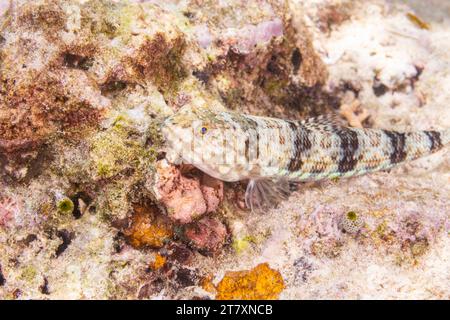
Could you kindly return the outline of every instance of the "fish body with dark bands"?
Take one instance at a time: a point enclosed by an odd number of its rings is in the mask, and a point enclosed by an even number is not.
[[[181,162],[191,164],[213,177],[226,181],[250,180],[249,185],[266,197],[267,192],[272,192],[268,186],[262,187],[257,183],[267,181],[309,181],[354,176],[385,169],[436,152],[450,143],[450,131],[418,131],[405,133],[378,129],[345,127],[324,117],[320,117],[301,121],[296,121],[248,115],[230,111],[185,107],[164,122],[162,132],[166,142],[168,160],[174,163]]]

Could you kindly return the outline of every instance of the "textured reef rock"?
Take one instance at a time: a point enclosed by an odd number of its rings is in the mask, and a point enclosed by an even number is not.
[[[448,109],[450,76],[448,35],[448,7],[443,6],[440,15],[381,0],[361,1],[313,0],[224,1],[0,0],[0,299],[155,299],[214,298],[218,299],[363,298],[448,298],[449,257],[449,162],[444,152],[395,170],[353,179],[303,185],[285,202],[263,214],[249,212],[242,203],[246,183],[223,183],[187,165],[172,165],[166,161],[159,125],[163,119],[188,104],[206,108],[217,106],[251,114],[297,119],[337,111],[350,125],[403,129],[447,128],[450,118]]]
[[[284,282],[279,272],[272,269],[266,264],[260,264],[253,269],[248,271],[228,272],[220,282],[217,287],[217,299],[222,300],[242,299],[247,300],[270,300],[277,299],[280,293],[284,288]]]

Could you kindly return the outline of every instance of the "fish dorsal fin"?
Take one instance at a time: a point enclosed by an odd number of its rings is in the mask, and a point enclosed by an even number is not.
[[[328,114],[321,115],[317,117],[313,117],[305,119],[300,121],[300,124],[308,128],[317,129],[321,130],[320,129],[328,131],[331,130],[338,130],[344,127],[345,125],[343,121],[337,114],[333,113],[326,113]]]

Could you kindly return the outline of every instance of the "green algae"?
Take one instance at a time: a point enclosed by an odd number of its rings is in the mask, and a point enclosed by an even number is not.
[[[35,278],[36,277],[38,272],[34,266],[26,266],[22,271],[20,275],[20,279],[21,279],[28,282],[32,282]]]
[[[115,182],[117,183],[107,185],[109,186],[101,191],[98,196],[98,210],[97,212],[100,216],[101,220],[107,222],[113,217],[124,217],[128,213],[131,208],[128,197],[129,190],[130,188],[127,184],[119,182]]]
[[[91,151],[91,164],[96,178],[107,179],[122,173],[128,169],[137,170],[152,163],[156,160],[156,153],[155,149],[146,147],[143,142],[133,137],[139,134],[132,126],[125,116],[120,115],[114,121],[111,127],[106,130],[96,135],[92,142]]]

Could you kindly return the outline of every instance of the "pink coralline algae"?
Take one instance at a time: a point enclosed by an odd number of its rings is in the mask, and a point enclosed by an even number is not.
[[[17,203],[13,200],[9,198],[0,198],[0,227],[7,227],[17,214],[19,213],[20,209]]]
[[[227,229],[223,223],[216,218],[210,217],[205,217],[200,220],[194,224],[190,225],[186,228],[185,235],[190,244],[195,248],[199,250],[211,253],[215,252],[221,248],[225,244],[228,234]]]
[[[254,35],[253,39],[256,45],[257,42],[258,43],[270,41],[273,37],[283,36],[283,24],[281,20],[279,18],[269,21],[262,22],[257,25],[256,26],[254,30]]]
[[[156,185],[156,192],[158,199],[166,208],[169,216],[173,221],[184,224],[189,223],[194,219],[203,215],[203,214],[215,211],[223,199],[223,182],[213,179],[202,174],[202,178],[194,176],[190,177],[183,175],[178,167],[170,165],[165,161],[161,161],[156,165],[158,182]]]
[[[201,182],[201,190],[207,206],[207,213],[214,212],[216,210],[223,199],[224,195],[224,189],[223,182],[219,180],[213,178],[205,174],[203,174]]]

